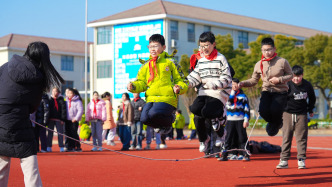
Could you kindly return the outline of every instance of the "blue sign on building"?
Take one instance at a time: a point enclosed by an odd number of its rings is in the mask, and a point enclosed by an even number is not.
[[[118,99],[121,98],[123,93],[127,92],[127,84],[136,78],[139,68],[140,70],[141,65],[138,58],[149,59],[149,51],[147,47],[149,43],[149,37],[153,34],[163,34],[163,20],[152,20],[154,21],[149,21],[118,25],[114,26],[114,90],[114,98]],[[130,94],[131,98],[133,96]]]

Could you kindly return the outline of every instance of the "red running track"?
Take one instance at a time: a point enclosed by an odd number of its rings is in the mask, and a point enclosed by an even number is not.
[[[309,138],[306,164],[308,169],[301,170],[297,169],[296,148],[292,148],[292,156],[289,162],[289,169],[274,169],[279,161],[279,154],[260,154],[252,155],[251,161],[247,162],[243,161],[228,161],[224,162],[218,161],[214,158],[205,158],[193,161],[158,161],[146,160],[122,155],[110,151],[96,152],[90,152],[91,147],[87,145],[83,145],[83,152],[79,153],[60,153],[58,148],[53,146],[53,153],[42,153],[38,154],[38,161],[43,184],[45,187],[52,186],[58,187],[65,186],[75,187],[92,186],[209,186],[301,186],[305,185],[318,186],[332,186],[332,136],[311,136]],[[153,158],[182,159],[196,158],[203,156],[198,150],[198,141],[178,140],[167,141],[168,148],[164,150],[128,151],[124,153]],[[9,186],[24,186],[23,176],[18,159],[12,159],[11,169],[9,179]],[[262,141],[267,141],[273,144],[281,145],[281,136],[275,137],[260,136],[258,137],[252,137],[251,140]],[[105,145],[105,148],[119,150],[121,147],[119,141],[115,147]],[[296,146],[294,141],[292,146]]]

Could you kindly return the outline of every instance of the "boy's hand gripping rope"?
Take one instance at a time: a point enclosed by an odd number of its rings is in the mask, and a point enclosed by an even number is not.
[[[96,146],[73,138],[58,132],[51,129],[40,124],[35,121],[31,120],[33,123],[48,130],[56,133],[65,137],[81,143],[81,144],[85,144],[87,145],[96,147],[113,152],[124,155],[133,157],[138,158],[149,160],[160,161],[191,161],[198,160],[204,158],[206,158],[206,156],[199,157],[190,159],[157,159],[145,157],[124,153],[119,151],[113,150],[107,148]],[[249,154],[247,155],[251,155],[249,151],[249,150],[246,149],[248,143],[253,130],[258,120],[258,116],[259,117],[258,115],[256,121],[254,124],[248,137],[247,143],[246,144],[245,149],[237,149],[227,150],[227,152],[238,150],[236,151],[245,151]],[[210,154],[213,155],[223,152],[217,152],[219,153]]]

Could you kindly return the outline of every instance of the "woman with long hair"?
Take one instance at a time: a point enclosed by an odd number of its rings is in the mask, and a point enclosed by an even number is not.
[[[122,107],[120,107],[119,116],[117,121],[117,125],[119,125],[119,136],[121,141],[123,145],[121,150],[124,151],[125,151],[129,150],[131,137],[131,125],[133,124],[134,118],[134,110],[130,101],[129,94],[127,93],[123,93],[122,96]]]
[[[40,42],[31,42],[28,46],[24,56],[15,55],[6,63],[0,67],[0,83],[1,87],[0,92],[0,186],[7,186],[10,168],[11,158],[19,158],[24,176],[24,180],[25,186],[42,186],[42,183],[39,172],[37,158],[37,148],[32,125],[29,119],[29,114],[35,112],[39,105],[42,97],[43,92],[48,92],[51,86],[60,86],[64,81],[52,64],[50,60],[50,52],[47,44]]]
[[[77,133],[78,129],[79,121],[81,120],[83,112],[83,105],[80,96],[78,95],[78,91],[72,88],[68,88],[68,96],[66,97],[67,109],[67,119],[65,122],[65,131],[67,136],[72,137],[66,139],[66,147],[68,152],[74,152],[72,151],[80,152],[82,151],[80,142],[78,141],[72,140],[74,139],[79,140],[78,131]]]
[[[87,104],[87,109],[85,117],[87,122],[91,122],[91,130],[93,142],[94,147],[93,147],[91,151],[102,151],[102,139],[103,123],[106,119],[106,110],[105,103],[104,101],[99,99],[99,95],[97,91],[93,91],[93,98],[91,102]],[[99,148],[96,147],[98,146]]]
[[[110,145],[115,146],[114,137],[115,139],[116,131],[116,124],[115,124],[112,112],[112,104],[110,101],[111,96],[109,92],[104,92],[106,93],[102,94],[101,98],[105,101],[106,105],[106,109],[107,117],[106,121],[104,121],[103,128],[103,137],[105,137],[107,133],[107,138],[106,137],[107,143],[107,145]],[[107,132],[107,130],[108,131],[108,135]]]

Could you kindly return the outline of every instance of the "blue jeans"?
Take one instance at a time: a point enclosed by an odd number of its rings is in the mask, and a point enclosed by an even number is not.
[[[152,127],[148,126],[147,125],[146,132],[146,142],[147,144],[151,144],[152,140],[152,136],[154,132]],[[155,133],[156,139],[156,143],[157,145],[161,144],[161,138],[160,133]]]
[[[143,123],[142,123],[139,121],[135,121],[133,125],[131,127],[132,145],[131,143],[132,146],[137,146],[135,145],[142,147],[142,141],[143,137],[142,133],[143,127]]]
[[[121,142],[123,145],[122,149],[128,149],[130,146],[131,135],[130,131],[131,131],[129,126],[127,125],[120,125],[118,126],[119,128],[119,135]]]
[[[174,111],[177,110],[172,105],[162,102],[149,102],[144,105],[141,115],[141,119],[140,121],[144,124],[145,124],[154,128],[169,127],[171,127],[175,119],[175,115]]]
[[[195,139],[196,137],[196,130],[193,129],[191,132],[190,139]]]

